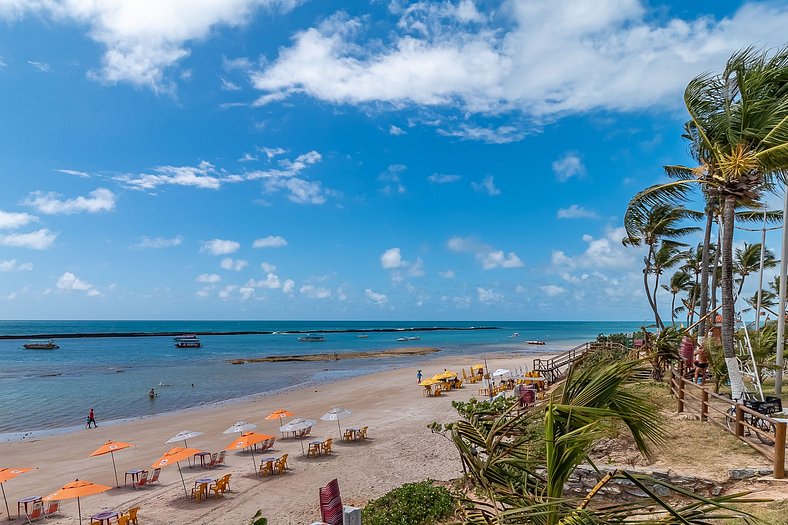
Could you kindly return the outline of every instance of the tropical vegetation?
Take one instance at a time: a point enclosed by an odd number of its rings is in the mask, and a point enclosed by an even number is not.
[[[398,487],[377,499],[370,501],[363,510],[362,521],[365,525],[431,525],[442,522],[453,515],[457,508],[457,499],[447,488],[437,485],[432,481],[428,480],[416,483],[409,483]]]

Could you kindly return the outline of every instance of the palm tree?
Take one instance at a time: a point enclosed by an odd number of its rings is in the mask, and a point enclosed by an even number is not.
[[[689,287],[693,286],[692,276],[683,269],[680,269],[674,273],[671,277],[669,285],[663,285],[662,288],[672,294],[671,309],[671,321],[675,326],[676,306],[675,307],[676,297],[680,292],[687,291]]]
[[[735,296],[740,297],[744,284],[745,278],[752,273],[755,273],[761,270],[760,256],[761,248],[761,243],[755,243],[751,244],[745,243],[743,248],[738,248],[735,250],[734,267],[734,272],[740,276],[739,287]],[[764,258],[763,269],[772,268],[778,264],[772,251],[767,248],[764,252]]]
[[[684,199],[690,183],[698,183],[722,200],[720,252],[721,256],[722,344],[731,382],[732,398],[740,398],[743,387],[734,348],[733,239],[736,205],[757,202],[762,192],[772,188],[788,169],[788,48],[782,48],[771,54],[749,48],[733,54],[720,75],[703,74],[692,80],[685,90],[685,103],[691,119],[686,128],[694,134],[695,159],[701,164],[695,169],[682,168],[694,174],[693,178],[671,182],[661,187],[672,187]],[[647,196],[654,189],[648,189],[636,196],[635,201],[648,201]]]
[[[464,418],[452,425],[452,438],[469,479],[481,501],[462,499],[462,523],[469,525],[575,525],[639,523],[648,524],[710,523],[712,519],[743,519],[749,521],[750,515],[732,506],[743,501],[740,494],[706,499],[691,492],[679,491],[685,502],[673,507],[656,493],[677,490],[664,482],[647,476],[618,471],[603,476],[583,499],[565,496],[564,486],[580,463],[589,461],[589,452],[607,433],[612,424],[619,424],[630,434],[639,450],[647,456],[652,444],[664,444],[665,438],[658,410],[635,385],[648,377],[650,371],[645,362],[628,360],[602,360],[593,365],[570,370],[564,383],[550,398],[544,410],[531,410],[519,413],[513,405],[502,411],[487,409],[465,414]],[[648,495],[645,500],[627,504],[594,504],[594,499],[612,479],[625,479]],[[654,506],[660,507],[664,514],[654,513]]]
[[[643,279],[646,296],[654,314],[655,322],[660,329],[665,328],[658,313],[658,307],[654,296],[658,287],[654,285],[654,294],[649,285],[648,275],[654,273],[655,257],[658,251],[657,246],[661,241],[665,245],[664,241],[678,238],[698,230],[697,227],[678,226],[682,222],[689,219],[697,219],[700,213],[681,207],[663,203],[652,205],[629,206],[625,214],[624,223],[627,235],[622,241],[624,245],[640,247],[645,245],[648,249],[644,261]],[[669,254],[663,252],[663,257]]]

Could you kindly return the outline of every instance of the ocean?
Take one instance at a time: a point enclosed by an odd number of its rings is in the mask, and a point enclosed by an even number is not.
[[[351,359],[336,361],[229,364],[228,360],[279,355],[365,351],[412,346],[441,348],[441,356],[513,350],[522,351],[524,355],[559,351],[593,339],[600,333],[631,332],[639,328],[639,322],[341,322],[319,321],[0,321],[0,335],[21,335],[51,333],[165,332],[298,331],[448,327],[495,326],[493,330],[463,331],[428,331],[403,334],[395,332],[370,333],[367,339],[358,338],[356,333],[326,333],[324,343],[299,343],[297,334],[231,335],[201,336],[202,349],[176,349],[171,337],[66,338],[57,340],[60,349],[51,351],[23,349],[24,340],[0,340],[0,440],[18,438],[21,432],[82,427],[89,408],[93,407],[99,423],[156,414],[291,388],[402,367],[422,368],[421,363],[430,357],[400,357],[380,359]],[[401,335],[420,336],[420,341],[398,342]],[[528,346],[525,340],[544,339],[546,346]],[[153,387],[159,396],[151,400],[147,394]]]

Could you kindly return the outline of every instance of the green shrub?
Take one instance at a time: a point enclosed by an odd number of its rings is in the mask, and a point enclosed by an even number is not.
[[[363,509],[362,522],[366,525],[432,525],[451,516],[456,508],[456,500],[449,490],[444,487],[434,485],[431,480],[421,482],[405,484],[372,501]]]

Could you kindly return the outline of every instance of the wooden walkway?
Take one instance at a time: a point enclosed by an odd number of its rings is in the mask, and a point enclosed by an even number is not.
[[[539,373],[549,385],[560,381],[572,365],[581,361],[591,353],[601,350],[612,348],[616,348],[628,351],[631,350],[619,343],[610,343],[588,342],[577,346],[563,353],[549,359],[535,358],[533,362],[533,370]]]

